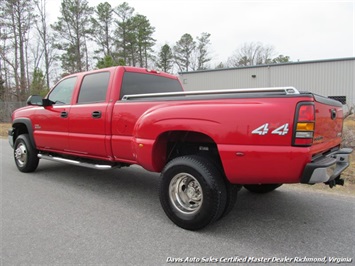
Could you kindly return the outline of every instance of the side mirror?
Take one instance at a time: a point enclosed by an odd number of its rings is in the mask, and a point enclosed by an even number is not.
[[[42,100],[42,106],[46,107],[47,106],[51,106],[55,103],[50,100],[45,98],[43,99]]]
[[[46,107],[48,106],[52,106],[54,104],[51,100],[44,98],[38,95],[32,95],[28,98],[27,103],[27,105],[40,106]]]
[[[27,100],[27,105],[43,106],[42,100],[44,99],[41,96],[37,95],[31,95]]]

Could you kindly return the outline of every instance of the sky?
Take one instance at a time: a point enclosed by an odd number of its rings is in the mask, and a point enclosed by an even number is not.
[[[273,45],[278,54],[290,56],[291,61],[303,61],[350,57],[355,57],[355,0],[304,0],[284,0],[280,1],[262,0],[257,1],[225,0],[107,0],[114,8],[125,1],[138,13],[146,16],[155,30],[153,37],[157,40],[156,50],[166,43],[173,47],[183,34],[188,33],[195,38],[204,32],[211,33],[210,54],[212,58],[211,67],[215,66],[220,62],[225,62],[245,42],[260,42],[266,45]],[[88,0],[90,6],[96,6],[105,0]],[[58,11],[59,15],[59,5],[57,5]]]

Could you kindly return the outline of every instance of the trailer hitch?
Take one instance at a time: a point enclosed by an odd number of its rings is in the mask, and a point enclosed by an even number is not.
[[[325,184],[329,185],[330,188],[332,188],[336,186],[337,185],[344,186],[344,179],[341,179],[339,175],[338,177],[328,182],[325,182]]]

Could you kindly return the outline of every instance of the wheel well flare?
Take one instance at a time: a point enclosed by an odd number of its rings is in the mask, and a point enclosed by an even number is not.
[[[217,146],[213,139],[207,135],[199,132],[189,131],[168,131],[160,134],[156,140],[152,151],[153,165],[157,172],[160,172],[167,163],[173,159],[180,156],[192,155],[197,154],[201,156],[208,157],[217,157],[219,161],[220,159],[218,151]]]

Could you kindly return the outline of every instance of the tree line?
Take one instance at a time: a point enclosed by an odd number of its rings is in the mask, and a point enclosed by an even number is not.
[[[0,101],[11,100],[24,101],[31,94],[45,94],[53,83],[67,74],[118,65],[125,65],[159,69],[166,72],[184,72],[212,68],[209,64],[212,59],[210,51],[210,33],[202,32],[200,36],[193,37],[190,33],[186,33],[173,45],[166,44],[156,49],[157,40],[154,39],[155,28],[146,16],[138,13],[128,3],[124,2],[115,7],[106,2],[101,3],[94,7],[89,6],[88,0],[61,0],[60,7],[60,15],[54,23],[50,24],[47,16],[48,6],[48,0],[1,0],[0,5]],[[289,56],[272,57],[276,54],[274,47],[260,43],[246,43],[237,49],[225,63],[221,63],[215,68],[243,66],[284,62],[289,61]]]

